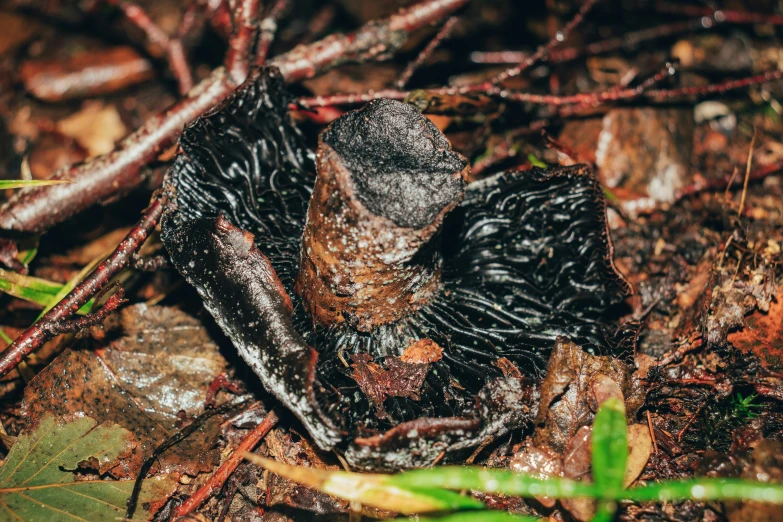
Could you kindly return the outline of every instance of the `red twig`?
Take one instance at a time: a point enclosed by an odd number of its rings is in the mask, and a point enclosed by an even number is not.
[[[649,90],[646,94],[649,98],[658,99],[665,99],[678,98],[690,96],[701,96],[709,94],[722,93],[732,90],[744,88],[753,85],[766,83],[783,78],[783,71],[779,70],[775,71],[771,71],[748,77],[721,82],[704,86],[686,87],[674,89],[665,89]]]
[[[455,16],[448,19],[436,34],[419,54],[416,59],[409,64],[402,73],[396,83],[397,89],[404,89],[410,79],[418,68],[428,59],[441,43],[449,37],[459,18]]]
[[[711,85],[670,89],[655,89],[643,90],[642,86],[623,89],[610,89],[602,92],[580,93],[572,95],[551,95],[520,92],[494,87],[484,90],[484,94],[515,102],[555,106],[574,105],[596,105],[625,100],[630,100],[643,97],[656,101],[726,92],[758,84],[766,83],[783,78],[783,71],[771,71],[766,73],[744,78],[729,80]],[[362,103],[379,98],[403,99],[412,92],[392,89],[383,90],[361,93],[299,98],[298,103],[307,108]],[[455,95],[477,91],[475,84],[469,86],[428,89],[427,93],[434,96],[443,95]],[[649,80],[645,83],[656,83],[671,74],[671,66],[667,67]]]
[[[270,64],[278,67],[289,82],[311,78],[326,67],[351,62],[388,59],[402,45],[411,31],[441,20],[467,3],[468,0],[427,0],[403,9],[386,19],[368,23],[354,33],[331,35],[313,44],[298,46],[287,53],[272,60]]]
[[[101,308],[84,316],[70,319],[65,319],[55,322],[45,323],[40,326],[50,338],[66,333],[73,333],[89,327],[102,323],[110,314],[127,301],[124,297],[124,289],[119,284],[116,293],[110,296]]]
[[[0,229],[22,232],[44,232],[54,225],[93,205],[107,200],[141,185],[145,178],[142,168],[154,159],[177,138],[183,127],[212,108],[229,94],[235,86],[226,78],[225,69],[219,68],[209,77],[192,90],[188,96],[165,111],[147,121],[143,126],[120,142],[117,148],[109,154],[91,159],[84,163],[62,168],[53,175],[52,179],[67,179],[75,183],[52,186],[52,190],[42,190],[38,187],[17,191],[0,209]]]
[[[84,163],[63,168],[53,175],[53,179],[68,179],[75,183],[44,187],[39,187],[18,191],[0,208],[0,229],[22,232],[44,232],[54,225],[93,205],[133,189],[143,183],[142,167],[156,158],[161,151],[174,142],[184,127],[225,99],[235,86],[223,68],[217,68],[213,74],[191,90],[187,97],[151,120],[122,141],[112,153],[91,159]],[[300,46],[272,60],[270,64],[279,67],[287,81],[291,82],[311,77],[339,64],[383,58],[400,46],[410,32],[443,18],[464,5],[469,0],[425,0],[399,12],[386,19],[370,22],[354,33],[333,35],[312,44]]]
[[[619,85],[602,93],[597,94],[594,98],[571,107],[566,107],[559,116],[564,117],[570,116],[582,110],[599,104],[606,101],[615,101],[623,99],[631,99],[641,97],[655,85],[667,78],[674,75],[676,71],[675,66],[668,62],[661,70],[634,88],[629,88],[625,85]],[[618,96],[618,98],[612,98],[612,96]],[[603,95],[603,99],[599,98]]]
[[[732,176],[727,175],[721,178],[708,180],[704,179],[690,185],[684,187],[677,192],[676,197],[676,201],[678,201],[704,191],[721,190],[727,190],[733,186],[739,186],[743,184],[744,179],[736,179]],[[783,162],[777,162],[772,164],[752,170],[747,177],[748,182],[754,182],[759,181],[769,176],[783,171]]]
[[[548,62],[553,63],[564,63],[585,56],[592,56],[622,49],[630,49],[643,42],[667,37],[678,34],[711,28],[714,24],[711,20],[705,25],[705,17],[700,17],[694,20],[664,24],[628,33],[621,36],[607,39],[577,47],[572,47],[559,50],[553,50],[549,55]],[[474,63],[491,64],[507,64],[523,62],[529,58],[530,53],[519,51],[501,51],[499,52],[475,52],[471,54],[471,59]]]
[[[264,64],[278,27],[278,23],[288,5],[288,0],[278,0],[273,6],[267,15],[259,25],[260,32],[256,49],[255,60],[256,65],[260,66]]]
[[[237,11],[238,15],[235,21],[235,32],[229,40],[229,47],[225,59],[225,66],[229,76],[235,85],[243,83],[249,74],[250,60],[250,52],[256,32],[259,7],[259,0],[242,0]]]
[[[190,67],[180,39],[171,37],[157,25],[141,7],[133,2],[112,0],[123,13],[127,20],[140,29],[145,35],[148,41],[148,49],[153,56],[159,57],[161,53],[165,54],[171,70],[178,82],[180,94],[186,94],[193,86],[193,79]]]
[[[175,517],[183,517],[195,511],[203,502],[222,489],[223,485],[241,462],[245,453],[251,451],[267,434],[278,421],[277,415],[271,410],[261,422],[246,436],[228,459],[216,470],[207,483],[202,486],[189,498],[175,510]]]
[[[707,8],[695,5],[685,5],[678,3],[660,1],[655,4],[655,8],[658,12],[670,14],[678,14],[686,16],[699,16],[712,17],[719,22],[726,22],[740,24],[754,24],[777,25],[783,25],[783,16],[779,15],[729,10],[719,10]]]
[[[518,75],[545,57],[555,48],[565,41],[573,29],[579,25],[594,6],[598,0],[586,0],[582,5],[577,15],[560,30],[556,34],[548,43],[538,48],[537,51],[528,57],[517,66],[506,70],[494,78],[491,82],[496,84]]]
[[[90,324],[90,320],[79,323],[82,319],[68,320],[85,304],[108,284],[111,279],[130,263],[133,254],[137,252],[156,225],[162,213],[164,205],[161,199],[155,198],[144,213],[141,219],[109,257],[97,266],[95,270],[49,311],[35,324],[26,330],[0,354],[0,377],[4,376],[14,369],[25,357],[37,349],[44,343],[58,334],[67,331],[73,331],[74,327],[86,326]],[[104,307],[106,315],[121,303],[122,294],[113,294]],[[94,316],[96,321],[100,316]]]
[[[243,383],[240,381],[233,381],[229,379],[225,372],[221,372],[210,384],[207,390],[205,401],[205,407],[215,407],[217,395],[221,390],[225,390],[235,394],[240,394],[245,392]]]

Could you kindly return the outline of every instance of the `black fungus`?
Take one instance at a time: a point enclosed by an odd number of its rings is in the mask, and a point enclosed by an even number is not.
[[[220,110],[188,127],[181,140],[181,151],[165,182],[176,197],[177,209],[163,218],[163,240],[176,267],[199,291],[207,307],[264,383],[304,424],[321,449],[338,448],[353,466],[369,469],[396,469],[430,464],[442,452],[468,448],[529,423],[536,415],[537,385],[557,336],[565,336],[593,353],[617,353],[628,339],[606,315],[607,309],[625,298],[631,289],[611,265],[612,247],[607,233],[602,189],[585,165],[504,173],[467,186],[463,202],[446,218],[442,235],[442,276],[438,291],[412,315],[366,332],[356,331],[348,322],[327,326],[315,325],[294,291],[308,202],[315,177],[313,156],[287,114],[289,98],[276,71],[265,71],[249,82]],[[397,155],[401,147],[423,148],[422,154],[440,154],[444,171],[459,170],[460,157],[448,152],[448,143],[434,126],[407,132],[398,127],[414,110],[386,100],[342,118],[381,118],[370,126],[364,138],[375,146],[347,147],[336,134],[323,136],[359,169],[379,169],[372,163],[373,153],[385,158]],[[380,410],[352,378],[351,355],[365,354],[383,371],[391,371],[386,358],[399,356],[412,342],[427,338],[443,348],[442,359],[431,364],[416,394],[386,397]],[[373,188],[380,212],[394,218],[396,210],[383,208],[382,190]],[[520,372],[501,372],[500,359],[510,361]],[[354,132],[362,123],[346,123],[345,132]],[[390,169],[388,186],[396,184]],[[340,133],[342,122],[330,129]],[[415,210],[405,209],[417,221]]]

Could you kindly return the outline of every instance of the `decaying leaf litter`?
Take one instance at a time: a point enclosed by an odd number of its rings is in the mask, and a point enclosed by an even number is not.
[[[72,435],[87,447],[75,463],[63,460],[51,482],[123,484],[113,495],[95,494],[119,512],[140,472],[141,497],[131,502],[135,517],[275,520],[391,516],[428,509],[435,497],[395,497],[381,487],[383,503],[335,498],[240,458],[246,450],[300,469],[396,472],[413,467],[469,464],[609,488],[592,429],[600,404],[624,404],[630,453],[619,473],[623,488],[693,477],[780,482],[780,279],[781,211],[777,31],[782,21],[772,5],[584,2],[425,1],[398,12],[398,2],[329,2],[106,3],[6,2],[3,6],[3,176],[11,183],[54,176],[69,183],[9,191],[0,212],[4,267],[3,332],[15,341],[0,357],[7,457],[52,426],[51,445]],[[440,511],[487,507],[533,516],[580,520],[603,516],[632,520],[776,520],[780,507],[751,500],[737,501],[620,502],[614,516],[605,499],[473,492],[474,498],[439,492]],[[8,516],[45,517],[8,485]],[[96,429],[123,439],[124,449],[101,461],[102,444],[88,442]],[[101,519],[94,500],[85,499],[83,517]],[[355,486],[362,492],[375,481],[369,474]],[[49,504],[80,505],[55,495]]]

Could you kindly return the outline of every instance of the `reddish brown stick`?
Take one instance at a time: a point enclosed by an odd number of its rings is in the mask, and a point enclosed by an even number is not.
[[[225,66],[232,81],[238,85],[245,81],[249,73],[250,61],[250,52],[256,32],[259,7],[259,0],[242,0],[239,7],[235,33],[229,41],[229,47],[225,59]]]
[[[17,191],[0,209],[0,229],[29,233],[44,231],[91,206],[133,189],[143,183],[142,167],[157,157],[161,151],[175,141],[184,127],[225,99],[236,86],[224,68],[217,68],[211,76],[192,89],[187,97],[151,120],[120,143],[117,149],[110,154],[91,159],[84,163],[59,170],[51,178],[71,180],[75,183]],[[298,47],[272,60],[271,64],[280,68],[287,81],[291,82],[311,77],[330,68],[343,63],[383,58],[399,47],[411,31],[442,19],[465,4],[469,0],[424,0],[383,20],[370,22],[354,33],[333,35],[312,44]]]
[[[721,178],[701,181],[684,187],[677,192],[676,197],[676,201],[686,198],[701,192],[715,190],[727,190],[733,186],[741,186],[744,180],[740,178],[735,179],[731,176],[727,175]],[[752,170],[747,177],[749,182],[754,182],[759,181],[769,176],[783,171],[783,162],[778,162],[768,165]]]
[[[546,56],[564,41],[565,41],[574,28],[581,24],[584,18],[592,9],[598,0],[586,0],[582,5],[577,15],[560,30],[557,33],[548,43],[538,48],[536,52],[531,55],[517,66],[506,70],[494,78],[491,83],[500,83],[512,77],[517,76]]]
[[[116,3],[127,19],[142,31],[143,31],[148,41],[148,49],[153,56],[158,56],[165,54],[171,70],[178,82],[180,94],[185,94],[193,88],[193,79],[190,67],[181,41],[177,38],[172,38],[153,21],[140,5],[125,0],[119,1],[111,0]]]
[[[404,89],[410,79],[418,68],[428,59],[441,43],[449,37],[459,18],[455,16],[448,19],[437,33],[419,54],[413,62],[409,63],[395,84],[398,89]]]
[[[655,9],[659,12],[671,14],[678,14],[691,17],[696,16],[714,17],[719,22],[725,22],[741,24],[783,25],[783,16],[779,15],[730,10],[719,10],[707,8],[696,5],[690,5],[678,3],[660,1],[655,4]]]
[[[559,50],[553,50],[549,55],[548,62],[553,63],[564,63],[585,56],[592,56],[622,49],[633,48],[643,42],[668,37],[674,35],[713,27],[712,20],[706,24],[703,16],[693,20],[664,24],[628,33],[624,35],[588,44],[583,46],[566,48]],[[523,62],[529,58],[530,53],[519,51],[501,51],[499,52],[475,52],[471,54],[471,60],[476,63],[489,64],[507,64]]]
[[[145,212],[141,219],[109,257],[97,266],[95,270],[43,316],[38,322],[18,336],[15,341],[0,353],[0,377],[4,376],[14,369],[24,358],[57,334],[59,330],[58,325],[68,321],[81,307],[108,285],[112,278],[130,263],[134,254],[138,251],[156,225],[161,216],[164,205],[161,199],[155,198]]]
[[[403,9],[386,19],[366,24],[354,33],[331,35],[313,44],[298,46],[287,53],[272,60],[269,65],[278,66],[289,83],[313,77],[324,68],[351,62],[386,59],[402,45],[411,31],[441,20],[467,3],[468,0],[427,0]]]
[[[271,410],[261,422],[244,438],[229,458],[216,470],[207,483],[202,486],[189,498],[175,510],[175,517],[183,517],[195,511],[203,502],[222,489],[223,485],[241,462],[245,453],[253,450],[258,443],[266,436],[269,431],[278,421],[276,414]]]
[[[556,106],[560,106],[576,104],[595,105],[611,102],[646,97],[654,101],[719,93],[773,81],[783,78],[783,71],[771,71],[749,77],[731,80],[704,86],[669,89],[653,89],[645,90],[638,87],[622,89],[611,89],[600,92],[581,93],[572,95],[553,95],[518,92],[495,87],[481,91],[485,94],[514,102]],[[299,98],[297,103],[306,108],[363,103],[380,98],[403,99],[412,92],[393,89],[385,89],[361,93]],[[434,96],[443,95],[454,95],[475,92],[475,86],[462,86],[431,89],[426,89],[427,93]],[[656,83],[663,79],[660,75],[668,75],[669,66],[646,82]]]
[[[256,49],[255,58],[256,65],[260,66],[264,64],[278,27],[278,23],[288,5],[288,0],[278,0],[273,6],[267,15],[259,25],[260,32]]]
[[[228,79],[224,69],[218,68],[209,79],[203,81],[184,99],[162,113],[148,120],[143,126],[123,140],[115,151],[80,164],[63,168],[55,173],[51,178],[71,180],[75,183],[52,186],[55,190],[45,191],[37,187],[18,191],[0,208],[0,229],[24,232],[42,232],[96,203],[102,202],[139,186],[145,179],[142,168],[154,159],[177,138],[184,126],[213,107],[227,96],[236,87]]]

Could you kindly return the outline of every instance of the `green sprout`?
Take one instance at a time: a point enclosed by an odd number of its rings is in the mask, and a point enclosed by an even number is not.
[[[7,189],[13,189],[31,187],[36,187],[63,184],[69,184],[74,182],[67,180],[0,180],[0,190]]]
[[[619,399],[611,398],[602,404],[596,415],[592,433],[592,483],[556,477],[543,479],[505,470],[468,466],[450,466],[405,472],[394,475],[364,474],[291,466],[246,453],[246,458],[276,474],[351,502],[406,514],[455,512],[441,518],[423,519],[432,522],[529,522],[541,519],[485,509],[483,504],[457,492],[471,491],[523,497],[590,498],[597,500],[597,507],[593,522],[607,522],[613,520],[618,502],[678,501],[691,499],[699,501],[720,500],[749,500],[768,503],[783,503],[783,484],[768,483],[738,479],[699,478],[658,482],[630,488],[622,487],[629,455],[624,403]],[[744,399],[740,396],[737,401],[752,415],[752,396]]]

